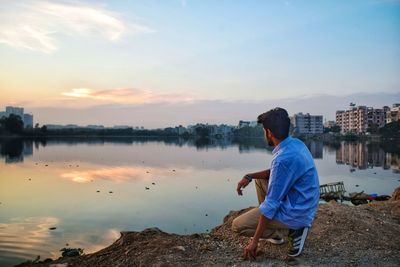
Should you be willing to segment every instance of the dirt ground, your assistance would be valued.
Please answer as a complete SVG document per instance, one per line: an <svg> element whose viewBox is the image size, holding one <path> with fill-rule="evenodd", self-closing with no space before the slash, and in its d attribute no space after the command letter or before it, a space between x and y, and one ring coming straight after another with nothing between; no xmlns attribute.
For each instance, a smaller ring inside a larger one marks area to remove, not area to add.
<svg viewBox="0 0 400 267"><path fill-rule="evenodd" d="M231 228L231 223L234 218L247 210L233 211L225 217L223 224L215 228L208 234L179 235L166 233L156 228L148 229L141 232L122 232L120 237L114 244L95 253L71 258L65 257L46 263L25 263L18 266L82 267L89 266L205 266L286 266L290 265L305 266L400 266L400 186L393 194L391 200L380 202L374 202L356 207L332 202L321 204L309 235L302 255L294 259L287 257L287 242L282 245L274 245L260 240L258 256L255 262L243 261L242 256L243 250L249 239L232 233Z"/></svg>

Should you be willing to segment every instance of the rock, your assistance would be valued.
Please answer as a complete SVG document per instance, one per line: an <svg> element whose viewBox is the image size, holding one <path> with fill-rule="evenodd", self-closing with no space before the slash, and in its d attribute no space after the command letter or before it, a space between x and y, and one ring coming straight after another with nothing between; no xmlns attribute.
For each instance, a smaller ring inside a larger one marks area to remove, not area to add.
<svg viewBox="0 0 400 267"><path fill-rule="evenodd" d="M79 256L83 253L83 249L79 248L63 248L59 251L62 251L62 257L74 257Z"/></svg>
<svg viewBox="0 0 400 267"><path fill-rule="evenodd" d="M175 246L177 247L173 247L176 249L182 251L186 251L185 247L181 246Z"/></svg>
<svg viewBox="0 0 400 267"><path fill-rule="evenodd" d="M213 251L214 249L211 245L207 244L204 245L200 247L200 251Z"/></svg>
<svg viewBox="0 0 400 267"><path fill-rule="evenodd" d="M200 234L194 233L196 234L192 234L191 237L194 238L199 238L202 236Z"/></svg>
<svg viewBox="0 0 400 267"><path fill-rule="evenodd" d="M160 229L156 227L151 227L153 228L148 228L143 230L141 233L141 234L148 235L152 235L164 233L164 232L160 230Z"/></svg>
<svg viewBox="0 0 400 267"><path fill-rule="evenodd" d="M300 263L296 258L292 257L287 257L285 260L285 261L288 265L293 266L298 265Z"/></svg>
<svg viewBox="0 0 400 267"><path fill-rule="evenodd" d="M400 187L397 187L393 193L392 196L391 200L400 200Z"/></svg>

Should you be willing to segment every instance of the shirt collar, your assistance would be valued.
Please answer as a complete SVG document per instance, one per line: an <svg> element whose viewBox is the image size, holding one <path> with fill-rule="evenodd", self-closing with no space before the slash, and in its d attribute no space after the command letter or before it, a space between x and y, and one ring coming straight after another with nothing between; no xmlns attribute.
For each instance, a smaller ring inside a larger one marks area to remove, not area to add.
<svg viewBox="0 0 400 267"><path fill-rule="evenodd" d="M280 149L287 145L292 139L293 138L289 136L282 141L273 149L272 154L273 154L277 153Z"/></svg>

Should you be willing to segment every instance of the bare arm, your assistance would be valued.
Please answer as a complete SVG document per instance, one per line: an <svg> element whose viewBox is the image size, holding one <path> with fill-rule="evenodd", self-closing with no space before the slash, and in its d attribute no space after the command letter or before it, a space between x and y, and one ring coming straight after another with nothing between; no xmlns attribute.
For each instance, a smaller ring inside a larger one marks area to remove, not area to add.
<svg viewBox="0 0 400 267"><path fill-rule="evenodd" d="M244 176L249 176L253 179L268 179L270 174L270 170L268 169L269 170L258 171L260 172L249 173ZM243 177L238 183L237 187L237 191L238 195L242 195L242 189L244 188L250 183L249 180Z"/></svg>
<svg viewBox="0 0 400 267"><path fill-rule="evenodd" d="M253 178L254 179L268 179L270 175L270 169L266 169L268 170L265 170L257 172L246 174L249 176Z"/></svg>
<svg viewBox="0 0 400 267"><path fill-rule="evenodd" d="M259 222L255 233L253 237L250 241L248 245L246 247L244 251L244 259L253 260L255 260L256 256L256 252L258 244L258 242L260 238L264 232L266 228L266 226L269 221L269 219L262 215L260 215Z"/></svg>

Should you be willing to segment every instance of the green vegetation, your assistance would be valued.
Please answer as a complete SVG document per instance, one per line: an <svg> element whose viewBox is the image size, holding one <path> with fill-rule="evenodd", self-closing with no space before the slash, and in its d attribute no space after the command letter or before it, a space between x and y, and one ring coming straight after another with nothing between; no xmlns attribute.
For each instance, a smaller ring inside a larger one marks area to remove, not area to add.
<svg viewBox="0 0 400 267"><path fill-rule="evenodd" d="M85 127L80 127L57 129L49 129L44 125L40 127L37 123L34 128L23 128L23 120L18 116L13 114L8 117L2 117L0 120L0 136L42 137L61 137L65 136L78 137L110 137L114 136L149 137L181 137L185 139L193 138L198 139L235 137L235 139L254 138L264 138L264 132L261 124L254 127L244 127L237 129L233 129L233 132L221 133L216 132L210 125L197 124L191 132L185 131L181 131L179 127L170 127L163 129L153 129L155 130L126 128L119 129L115 128L108 128L96 129ZM375 127L370 127L367 134L362 134L348 133L344 135L340 135L340 127L336 126L324 130L324 134L320 135L303 135L295 134L293 135L303 140L308 140L341 141L352 141L374 139L378 138L389 139L400 139L400 122L396 121L388 124L381 128Z"/></svg>
<svg viewBox="0 0 400 267"><path fill-rule="evenodd" d="M379 129L379 134L381 134L382 138L388 139L391 138L396 139L400 139L400 121L396 121L387 124L383 127Z"/></svg>
<svg viewBox="0 0 400 267"><path fill-rule="evenodd" d="M264 137L264 133L263 128L261 125L257 125L256 127L248 127L248 126L237 129L234 130L234 135L235 137L244 138L262 138Z"/></svg>
<svg viewBox="0 0 400 267"><path fill-rule="evenodd" d="M335 133L340 133L340 131L341 129L339 125L334 125L336 126L333 126L329 128L324 128L324 133L330 133L328 132Z"/></svg>
<svg viewBox="0 0 400 267"><path fill-rule="evenodd" d="M24 130L23 127L23 122L20 116L19 116L12 114L8 117L4 117L0 118L0 134L4 135L9 134L13 134L15 135L22 134Z"/></svg>

